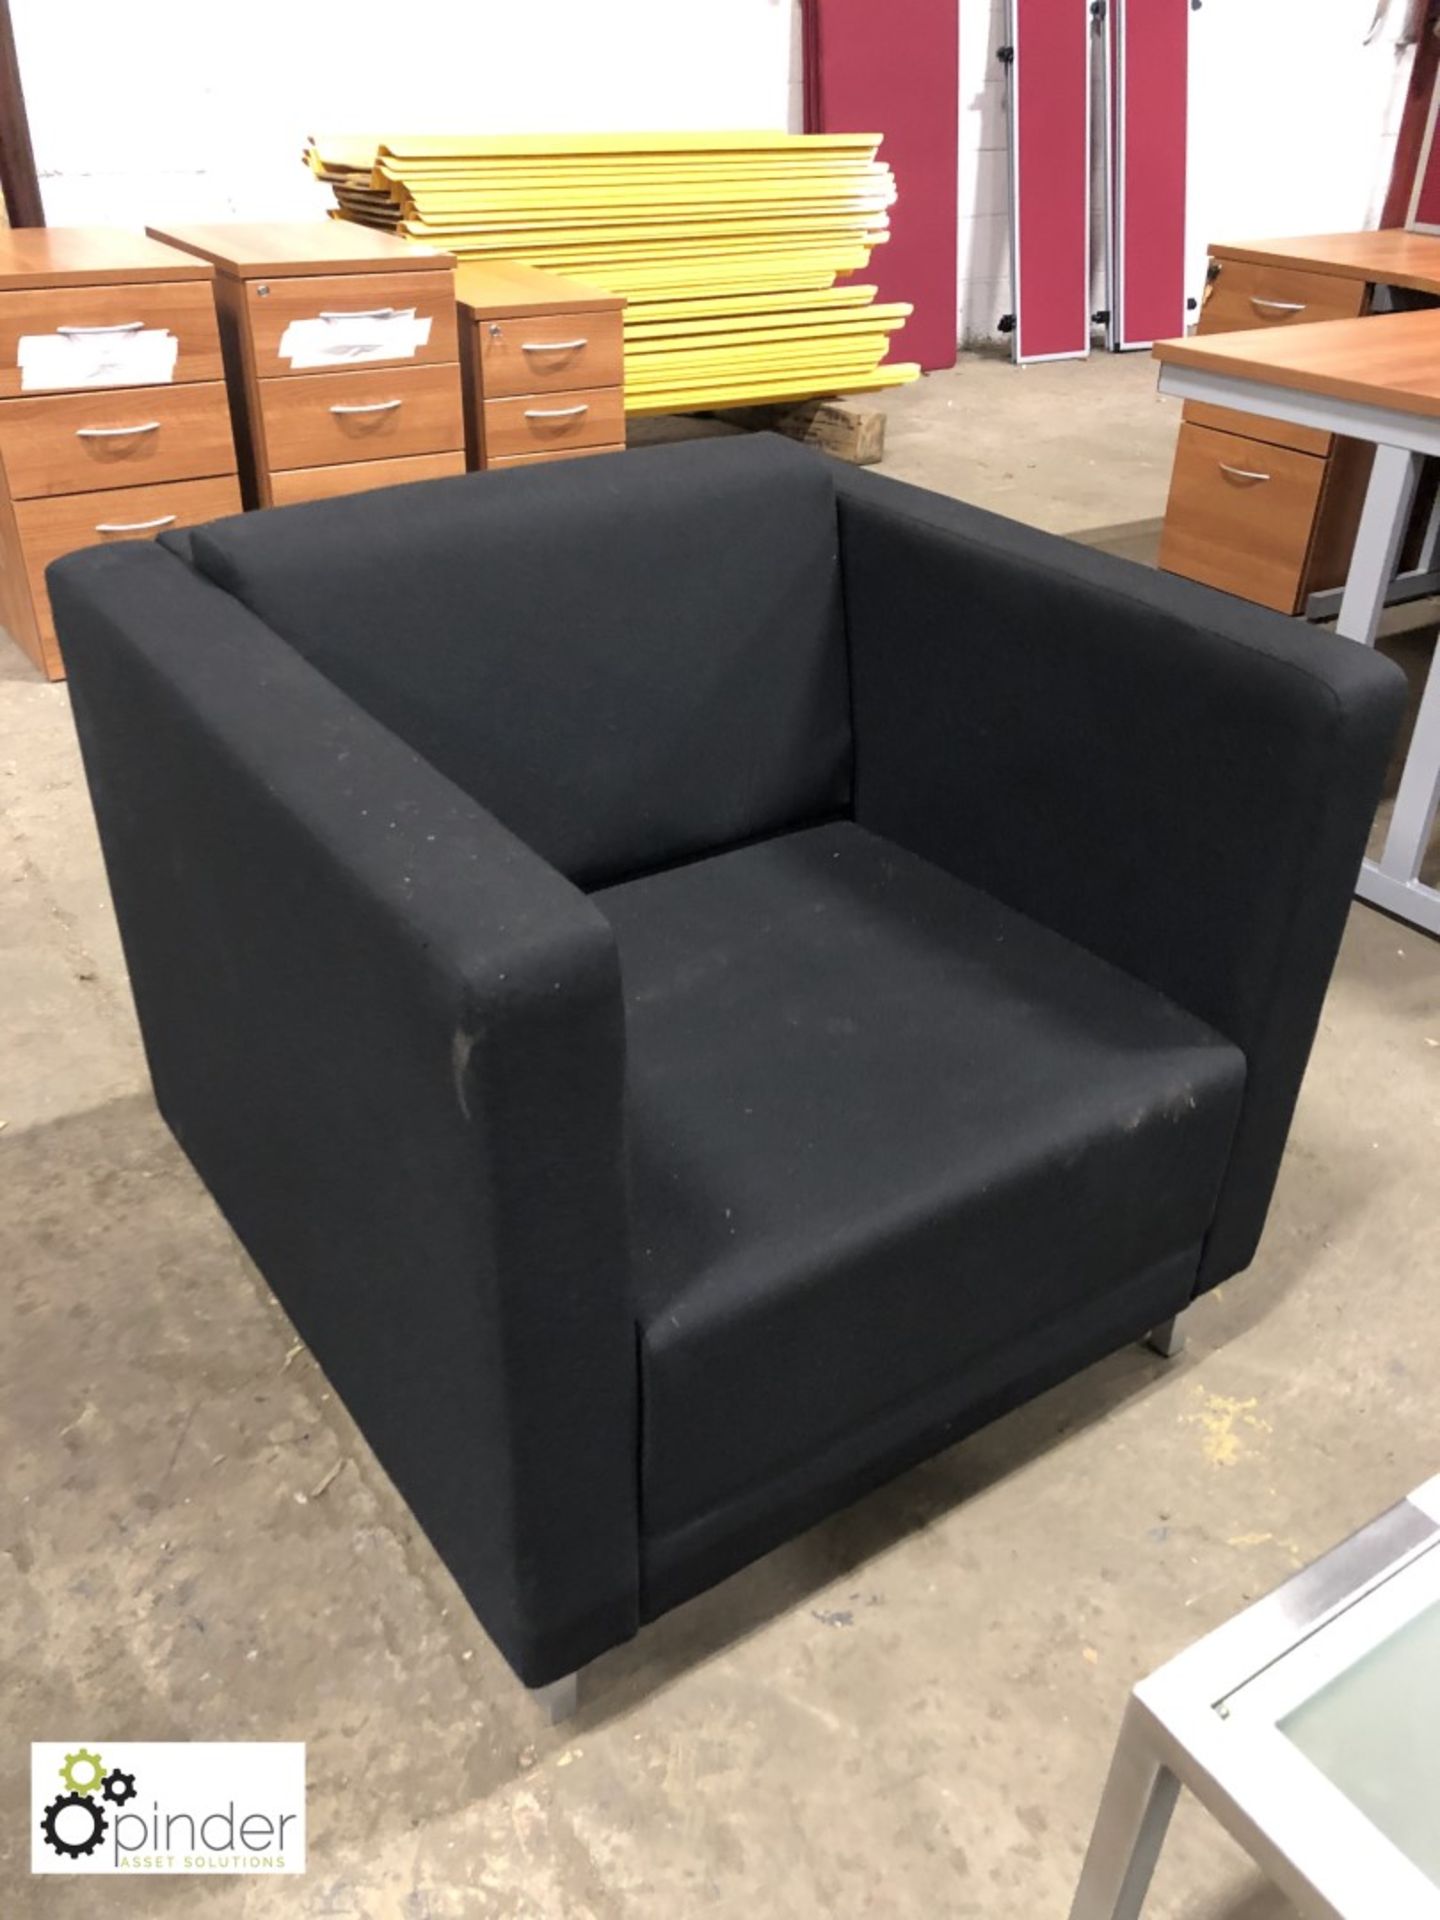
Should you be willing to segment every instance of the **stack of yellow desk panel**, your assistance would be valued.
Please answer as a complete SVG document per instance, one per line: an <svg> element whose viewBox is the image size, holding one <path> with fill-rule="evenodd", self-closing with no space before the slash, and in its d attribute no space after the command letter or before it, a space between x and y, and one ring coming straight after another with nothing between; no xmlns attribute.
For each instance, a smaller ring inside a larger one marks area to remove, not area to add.
<svg viewBox="0 0 1440 1920"><path fill-rule="evenodd" d="M907 303L878 304L875 288L838 279L864 271L872 248L886 239L894 178L877 156L879 135L712 134L391 138L327 137L312 141L306 163L335 192L337 215L442 247L464 260L512 258L596 284L626 298L625 380L627 412L675 411L879 389L914 379L919 367L884 358L911 309Z"/></svg>

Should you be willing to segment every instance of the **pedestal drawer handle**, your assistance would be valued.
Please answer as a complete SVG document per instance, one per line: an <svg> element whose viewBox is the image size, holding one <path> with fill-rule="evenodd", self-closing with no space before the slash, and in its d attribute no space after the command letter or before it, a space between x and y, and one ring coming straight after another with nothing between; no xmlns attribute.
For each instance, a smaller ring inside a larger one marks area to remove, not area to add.
<svg viewBox="0 0 1440 1920"><path fill-rule="evenodd" d="M83 427L74 431L77 438L92 438L129 437L158 431L161 424L158 419L133 425L110 427Z"/></svg>
<svg viewBox="0 0 1440 1920"><path fill-rule="evenodd" d="M395 317L399 311L393 307L380 307L375 309L357 310L321 310L318 315L319 319L326 322L344 321L354 319L387 319Z"/></svg>
<svg viewBox="0 0 1440 1920"><path fill-rule="evenodd" d="M582 336L569 340L538 342L521 342L521 352L530 353L575 351L585 348L588 344L588 336Z"/></svg>
<svg viewBox="0 0 1440 1920"><path fill-rule="evenodd" d="M1223 462L1217 462L1220 471L1234 479L1248 483L1268 483L1272 477L1269 473L1252 470L1241 469Z"/></svg>
<svg viewBox="0 0 1440 1920"><path fill-rule="evenodd" d="M1251 301L1252 307L1259 310L1290 314L1301 313L1307 310L1309 302L1289 302L1252 296Z"/></svg>
<svg viewBox="0 0 1440 1920"><path fill-rule="evenodd" d="M525 410L524 415L525 419L556 419L583 415L590 410L587 402L574 405L556 408L530 408Z"/></svg>
<svg viewBox="0 0 1440 1920"><path fill-rule="evenodd" d="M88 336L135 332L144 330L145 323L142 319L129 322L100 325L62 325L54 329L57 333L68 336Z"/></svg>
<svg viewBox="0 0 1440 1920"><path fill-rule="evenodd" d="M361 404L332 404L329 409L332 415L364 415L393 411L403 404L402 399L396 398L380 402Z"/></svg>
<svg viewBox="0 0 1440 1920"><path fill-rule="evenodd" d="M172 513L148 520L131 523L97 523L94 530L99 534L128 533L148 531L171 525L176 519L176 514Z"/></svg>

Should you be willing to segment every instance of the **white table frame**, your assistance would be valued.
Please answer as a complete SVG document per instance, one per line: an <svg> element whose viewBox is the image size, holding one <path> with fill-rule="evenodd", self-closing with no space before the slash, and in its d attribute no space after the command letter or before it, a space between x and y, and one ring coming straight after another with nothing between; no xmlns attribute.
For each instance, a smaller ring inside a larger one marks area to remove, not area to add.
<svg viewBox="0 0 1440 1920"><path fill-rule="evenodd" d="M1180 1786L1186 1785L1244 1848L1300 1912L1317 1920L1440 1920L1440 1890L1259 1712L1234 1698L1291 1657L1333 1622L1356 1654L1383 1639L1395 1609L1379 1606L1353 1614L1356 1603L1402 1573L1432 1589L1440 1566L1440 1483L1439 1476L1274 1592L1191 1647L1133 1689L1069 1920L1139 1920Z"/></svg>
<svg viewBox="0 0 1440 1920"><path fill-rule="evenodd" d="M1339 604L1336 632L1366 645L1374 645L1384 607L1392 597L1416 597L1436 577L1440 546L1440 513L1432 515L1420 567L1413 576L1401 576L1396 595L1398 558L1408 525L1423 459L1440 456L1440 418L1268 384L1255 378L1163 362L1159 374L1160 393L1234 409L1368 442L1377 449L1347 580ZM1430 933L1440 935L1440 891L1420 879L1440 798L1440 652L1439 648L1425 686L1383 851L1378 861L1364 861L1356 888L1361 898Z"/></svg>

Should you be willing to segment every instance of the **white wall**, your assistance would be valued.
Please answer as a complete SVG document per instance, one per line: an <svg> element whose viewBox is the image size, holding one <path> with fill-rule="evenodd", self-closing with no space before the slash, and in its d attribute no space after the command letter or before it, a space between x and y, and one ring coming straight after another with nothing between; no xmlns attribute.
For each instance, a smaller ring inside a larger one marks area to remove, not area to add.
<svg viewBox="0 0 1440 1920"><path fill-rule="evenodd" d="M1008 124L1004 70L995 55L1008 39L1007 0L960 0L960 89L958 211L959 338L979 339L995 335L998 317L1013 307L1010 260Z"/></svg>
<svg viewBox="0 0 1440 1920"><path fill-rule="evenodd" d="M1358 230L1377 223L1386 192L1414 51L1396 47L1406 7L1393 0L1372 43L1364 44L1377 11L1377 0L1208 0L1192 18L1191 149L1189 224L1192 291L1203 285L1206 243L1220 239Z"/></svg>
<svg viewBox="0 0 1440 1920"><path fill-rule="evenodd" d="M1197 297L1203 289L1207 246L1214 240L1359 229L1375 223L1384 197L1412 56L1395 48L1405 8L1392 0L1378 36L1365 46L1378 0L1206 0L1191 17L1189 291ZM961 0L961 147L959 159L959 317L962 338L993 336L997 317L1011 307L1007 127L1002 70L994 55L1008 38L1006 0Z"/></svg>
<svg viewBox="0 0 1440 1920"><path fill-rule="evenodd" d="M136 226L159 220L314 216L331 202L299 163L310 132L578 131L801 126L796 0L386 0L244 0L232 7L205 0L12 0L16 38L47 219L52 224L109 223Z"/></svg>
<svg viewBox="0 0 1440 1920"><path fill-rule="evenodd" d="M317 215L329 202L298 159L310 131L702 129L801 125L798 0L264 0L224 8L202 0L12 0L16 34L48 220L58 224ZM1410 58L1393 46L1404 8L1394 0L1379 38L1363 46L1377 0L1208 0L1192 17L1190 290L1200 293L1209 239L1357 228L1373 222L1384 192ZM1005 90L995 51L1007 38L1005 0L960 0L959 325L963 337L985 338L1010 304Z"/></svg>

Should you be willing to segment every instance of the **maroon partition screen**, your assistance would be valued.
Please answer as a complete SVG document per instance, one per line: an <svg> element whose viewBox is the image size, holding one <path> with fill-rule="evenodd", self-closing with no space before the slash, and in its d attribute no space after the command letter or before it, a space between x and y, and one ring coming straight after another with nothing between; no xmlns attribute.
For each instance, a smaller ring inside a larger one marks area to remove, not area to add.
<svg viewBox="0 0 1440 1920"><path fill-rule="evenodd" d="M1432 144L1425 169L1417 181L1409 225L1413 230L1432 233L1440 232L1440 151Z"/></svg>
<svg viewBox="0 0 1440 1920"><path fill-rule="evenodd" d="M1010 0L1010 108L1012 236L1015 313L1014 353L1018 362L1085 356L1089 352L1091 319L1089 235L1090 217L1090 127L1089 94L1091 23L1089 0Z"/></svg>
<svg viewBox="0 0 1440 1920"><path fill-rule="evenodd" d="M1431 233L1440 232L1440 80L1434 80L1432 84L1424 136L1416 165L1405 223L1413 230Z"/></svg>
<svg viewBox="0 0 1440 1920"><path fill-rule="evenodd" d="M879 132L885 135L881 155L894 169L898 191L888 242L875 251L865 277L879 285L879 299L912 301L916 310L896 343L900 356L933 370L955 364L957 338L958 6L949 0L806 0L804 25L806 128L818 132Z"/></svg>
<svg viewBox="0 0 1440 1920"><path fill-rule="evenodd" d="M1398 228L1419 218L1416 191L1434 158L1440 174L1440 156L1433 156L1433 133L1440 68L1440 0L1409 0L1408 13L1399 46L1414 45L1415 49L1389 187L1379 221L1380 228ZM1434 201L1428 201L1432 213L1440 210Z"/></svg>
<svg viewBox="0 0 1440 1920"><path fill-rule="evenodd" d="M1185 280L1187 106L1190 0L1108 0L1110 136L1110 264L1108 344L1115 350L1149 347L1154 341L1183 334L1186 325Z"/></svg>

